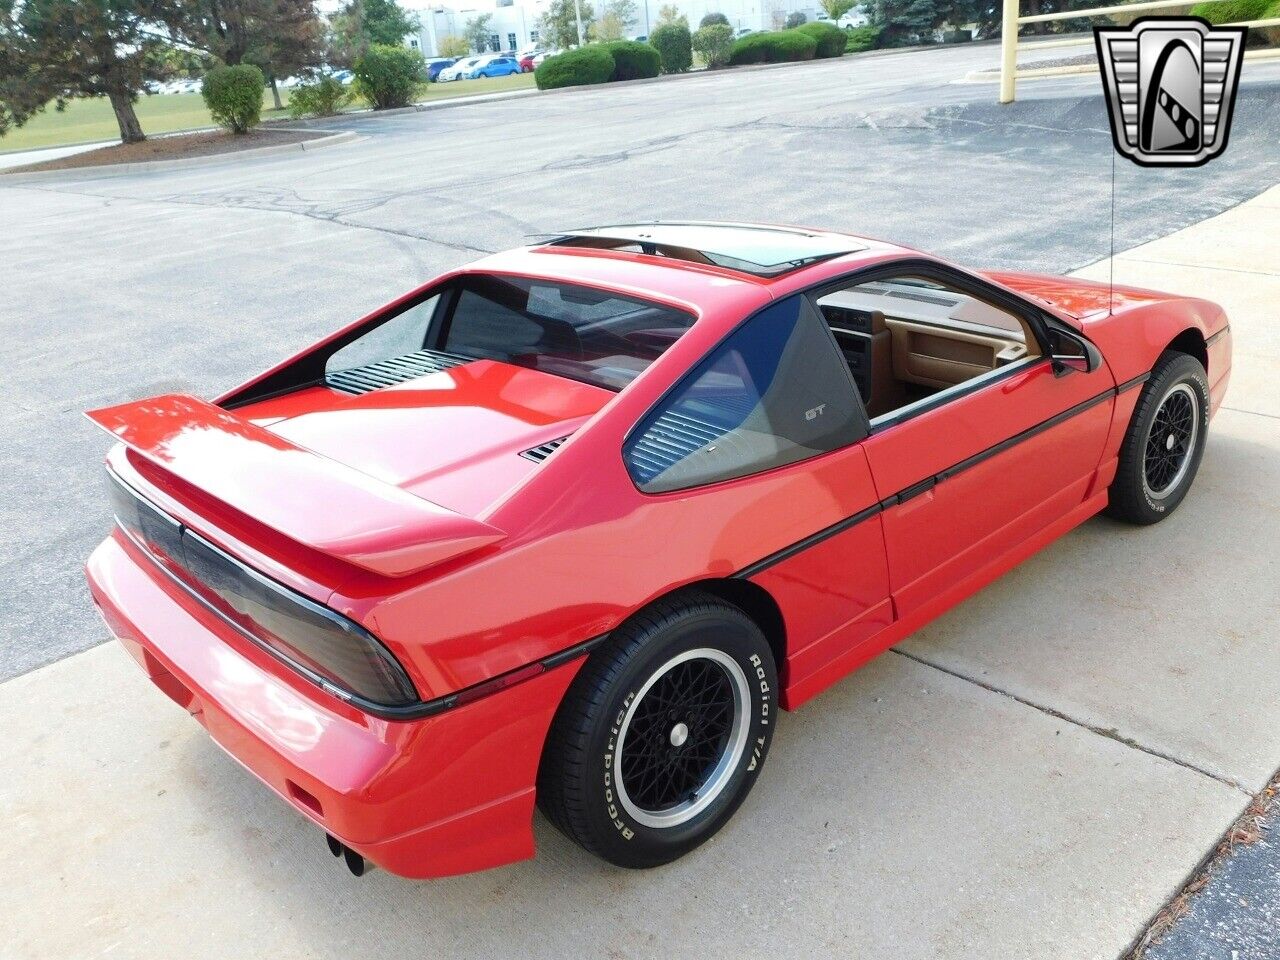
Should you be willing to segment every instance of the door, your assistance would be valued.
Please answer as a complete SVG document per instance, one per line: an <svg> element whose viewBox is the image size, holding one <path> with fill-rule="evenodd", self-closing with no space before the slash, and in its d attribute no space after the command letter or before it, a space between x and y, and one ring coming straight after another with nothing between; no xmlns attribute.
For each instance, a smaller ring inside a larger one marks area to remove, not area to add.
<svg viewBox="0 0 1280 960"><path fill-rule="evenodd" d="M821 688L823 667L887 626L892 619L877 494L860 440L867 434L867 419L849 372L821 318L806 298L797 295L771 304L747 320L715 348L643 418L624 443L623 460L640 494L649 500L643 525L647 530L679 529L682 550L703 552L707 569L761 586L778 606L787 634L787 660L779 664L785 707Z"/></svg>
<svg viewBox="0 0 1280 960"><path fill-rule="evenodd" d="M891 592L897 618L905 617L1085 502L1110 425L1115 383L1104 364L1092 372L1064 371L1045 356L1043 320L1034 309L965 276L938 268L880 277L818 297L820 310L848 327L862 314L889 334L876 349L891 353L874 359L883 381L870 384L872 428L864 446L881 504Z"/></svg>

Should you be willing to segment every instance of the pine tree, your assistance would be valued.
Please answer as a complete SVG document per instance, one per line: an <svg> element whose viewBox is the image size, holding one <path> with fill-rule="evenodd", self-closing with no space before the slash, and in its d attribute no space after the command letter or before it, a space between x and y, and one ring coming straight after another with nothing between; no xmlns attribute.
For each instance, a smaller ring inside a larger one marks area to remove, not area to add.
<svg viewBox="0 0 1280 960"><path fill-rule="evenodd" d="M184 5L176 0L0 0L0 135L11 126L19 126L52 103L61 111L69 99L79 96L105 96L111 102L124 143L146 139L133 106L145 84L166 77L164 30L180 23Z"/></svg>

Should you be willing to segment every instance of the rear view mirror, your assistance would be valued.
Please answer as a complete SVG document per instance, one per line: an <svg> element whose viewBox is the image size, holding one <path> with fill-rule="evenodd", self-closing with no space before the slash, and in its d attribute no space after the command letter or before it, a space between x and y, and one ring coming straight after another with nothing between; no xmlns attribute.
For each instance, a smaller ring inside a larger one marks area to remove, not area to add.
<svg viewBox="0 0 1280 960"><path fill-rule="evenodd" d="M1086 373L1092 372L1102 365L1102 357L1095 345L1081 335L1053 326L1050 330L1051 359L1055 375L1062 376L1074 371Z"/></svg>

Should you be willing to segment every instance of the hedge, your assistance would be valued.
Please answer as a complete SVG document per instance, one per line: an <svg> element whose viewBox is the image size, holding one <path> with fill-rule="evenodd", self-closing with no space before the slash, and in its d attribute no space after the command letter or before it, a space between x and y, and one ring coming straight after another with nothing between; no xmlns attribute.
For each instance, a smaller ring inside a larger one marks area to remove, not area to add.
<svg viewBox="0 0 1280 960"><path fill-rule="evenodd" d="M1280 14L1270 9L1274 6L1279 7L1273 0L1223 0L1223 2L1201 3L1191 8L1190 15L1201 17L1212 24L1222 24L1271 18Z"/></svg>
<svg viewBox="0 0 1280 960"><path fill-rule="evenodd" d="M877 45L881 32L880 26L865 25L845 31L846 35L845 53L851 53L860 52L871 49Z"/></svg>
<svg viewBox="0 0 1280 960"><path fill-rule="evenodd" d="M419 84L424 80L424 60L420 52L396 45L373 44L354 64L355 85L359 93L372 104L375 110L403 107L411 102Z"/></svg>
<svg viewBox="0 0 1280 960"><path fill-rule="evenodd" d="M734 43L734 34L731 26L717 22L702 27L694 33L692 40L693 49L699 53L708 68L722 67L728 63L730 53Z"/></svg>
<svg viewBox="0 0 1280 960"><path fill-rule="evenodd" d="M535 69L535 81L538 89L547 89L604 83L610 80L615 70L615 59L604 45L593 44L573 49L548 58Z"/></svg>
<svg viewBox="0 0 1280 960"><path fill-rule="evenodd" d="M288 107L291 116L298 118L309 116L326 117L336 115L351 99L351 93L343 83L332 76L324 75L312 82L305 82L297 85L290 91Z"/></svg>
<svg viewBox="0 0 1280 960"><path fill-rule="evenodd" d="M661 57L657 49L647 43L622 40L607 43L603 45L614 59L614 69L609 81L621 81L657 77L661 71Z"/></svg>
<svg viewBox="0 0 1280 960"><path fill-rule="evenodd" d="M215 122L227 128L236 134L243 134L259 123L265 79L261 70L254 65L242 64L234 66L215 67L205 74L202 81L202 96Z"/></svg>
<svg viewBox="0 0 1280 960"><path fill-rule="evenodd" d="M1280 17L1280 0L1224 0L1224 2L1198 4L1191 8L1190 15L1202 17L1212 24L1222 24ZM1248 33L1246 45L1250 47L1261 47L1280 40L1280 28L1251 28Z"/></svg>
<svg viewBox="0 0 1280 960"><path fill-rule="evenodd" d="M789 30L751 34L739 39L734 45L730 54L730 63L734 65L801 61L814 59L818 43L810 36L799 29Z"/></svg>
<svg viewBox="0 0 1280 960"><path fill-rule="evenodd" d="M662 72L667 74L687 72L692 66L692 38L687 24L681 21L659 25L653 30L649 38L649 43L657 49L660 54L662 63Z"/></svg>
<svg viewBox="0 0 1280 960"><path fill-rule="evenodd" d="M845 31L831 23L817 21L805 24L796 29L801 32L813 38L816 43L816 49L815 56L820 59L840 57L844 54L847 40Z"/></svg>

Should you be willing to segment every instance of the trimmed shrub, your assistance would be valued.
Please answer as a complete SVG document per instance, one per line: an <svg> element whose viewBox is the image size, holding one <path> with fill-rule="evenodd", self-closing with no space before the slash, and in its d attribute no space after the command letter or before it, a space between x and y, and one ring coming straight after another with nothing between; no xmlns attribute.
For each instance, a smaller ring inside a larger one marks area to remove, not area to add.
<svg viewBox="0 0 1280 960"><path fill-rule="evenodd" d="M615 61L609 50L602 45L586 45L548 58L534 70L535 80L538 89L550 89L580 85L598 84L608 82L614 73Z"/></svg>
<svg viewBox="0 0 1280 960"><path fill-rule="evenodd" d="M682 20L671 23L662 24L654 28L648 42L658 50L661 58L662 72L668 74L687 72L692 65L692 37L686 23Z"/></svg>
<svg viewBox="0 0 1280 960"><path fill-rule="evenodd" d="M692 35L692 48L699 53L708 68L722 67L729 62L729 56L734 44L734 35L732 27L727 24L715 23L702 27Z"/></svg>
<svg viewBox="0 0 1280 960"><path fill-rule="evenodd" d="M647 43L621 40L607 43L603 45L614 59L614 69L609 81L621 81L657 77L661 71L661 58L656 48Z"/></svg>
<svg viewBox="0 0 1280 960"><path fill-rule="evenodd" d="M704 28L712 25L719 24L732 28L730 22L725 14L717 12L709 12L703 16L699 24L699 29Z"/></svg>
<svg viewBox="0 0 1280 960"><path fill-rule="evenodd" d="M1191 8L1191 15L1201 17L1212 24L1222 24L1280 17L1280 0L1225 0L1218 3L1201 3ZM1250 47L1265 46L1276 40L1280 40L1280 28L1250 28L1245 44Z"/></svg>
<svg viewBox="0 0 1280 960"><path fill-rule="evenodd" d="M860 52L874 48L878 43L882 29L878 26L866 25L844 31L846 35L845 52L850 53Z"/></svg>
<svg viewBox="0 0 1280 960"><path fill-rule="evenodd" d="M215 122L227 128L236 134L243 134L259 123L265 84L264 75L258 67L246 64L227 67L216 67L205 74L202 81L202 96Z"/></svg>
<svg viewBox="0 0 1280 960"><path fill-rule="evenodd" d="M353 68L356 91L378 110L409 106L419 85L424 80L424 60L420 52L396 45L373 44L356 62Z"/></svg>
<svg viewBox="0 0 1280 960"><path fill-rule="evenodd" d="M288 107L291 117L298 118L309 116L326 117L336 115L351 99L351 94L346 85L332 76L325 75L312 82L298 84L290 92Z"/></svg>
<svg viewBox="0 0 1280 960"><path fill-rule="evenodd" d="M847 40L845 32L835 25L828 22L812 22L799 27L798 31L812 37L816 43L815 58L830 58L839 57L844 54Z"/></svg>
<svg viewBox="0 0 1280 960"><path fill-rule="evenodd" d="M807 21L807 14L798 11L790 14L785 18L784 27L787 29L793 29L805 24Z"/></svg>
<svg viewBox="0 0 1280 960"><path fill-rule="evenodd" d="M734 65L801 61L813 59L816 53L817 43L812 37L798 30L785 30L752 34L737 40L730 53L730 63Z"/></svg>
<svg viewBox="0 0 1280 960"><path fill-rule="evenodd" d="M1223 2L1203 3L1191 7L1190 15L1201 17L1212 24L1221 24L1264 19L1272 0L1223 0Z"/></svg>

